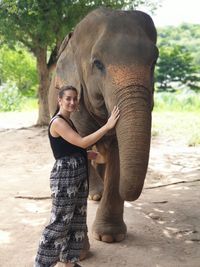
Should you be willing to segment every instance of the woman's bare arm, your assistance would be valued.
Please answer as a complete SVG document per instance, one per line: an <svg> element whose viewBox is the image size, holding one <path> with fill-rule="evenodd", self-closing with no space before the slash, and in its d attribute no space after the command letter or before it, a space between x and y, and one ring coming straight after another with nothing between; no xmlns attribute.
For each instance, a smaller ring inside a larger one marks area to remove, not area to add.
<svg viewBox="0 0 200 267"><path fill-rule="evenodd" d="M114 127L117 122L119 118L119 111L118 107L114 107L114 108L106 124L96 131L88 136L82 137L75 131L70 127L68 123L66 123L63 119L59 118L56 118L53 122L51 126L51 133L55 134L62 137L63 138L70 143L83 148L87 148L95 143L105 135L108 131Z"/></svg>

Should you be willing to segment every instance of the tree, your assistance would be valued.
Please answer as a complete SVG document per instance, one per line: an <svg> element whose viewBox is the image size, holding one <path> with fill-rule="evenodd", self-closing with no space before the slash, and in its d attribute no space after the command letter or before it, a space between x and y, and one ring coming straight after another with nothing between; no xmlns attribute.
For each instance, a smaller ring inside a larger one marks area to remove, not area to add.
<svg viewBox="0 0 200 267"><path fill-rule="evenodd" d="M193 59L190 53L185 46L177 45L172 45L170 46L165 44L161 45L159 50L160 54L156 70L156 79L158 91L171 91L171 92L175 91L174 86L179 87L184 85L189 87L190 89L197 90L199 89L198 82L200 82L199 72L199 68L193 64Z"/></svg>
<svg viewBox="0 0 200 267"><path fill-rule="evenodd" d="M57 53L60 45L64 37L71 31L78 21L93 9L99 6L110 6L114 8L121 8L124 6L135 8L136 5L133 6L133 2L140 3L152 2L145 0L139 0L135 1L127 0L77 0L42 0L0 0L0 42L6 42L12 47L16 42L20 42L32 52L36 58L39 81L38 95L39 101L39 114L37 124L40 125L48 124L49 120L48 97L48 90L50 82L51 72L55 65Z"/></svg>
<svg viewBox="0 0 200 267"><path fill-rule="evenodd" d="M52 0L48 1L30 0L2 0L0 3L0 34L4 37L4 42L8 42L12 47L16 42L20 42L32 52L36 58L39 81L38 95L39 101L39 115L37 124L41 125L49 123L48 96L48 90L50 82L50 77L51 71L55 63L57 52L63 38L71 29L77 20L81 18L82 14L86 13L91 7L84 6L83 1L64 1Z"/></svg>
<svg viewBox="0 0 200 267"><path fill-rule="evenodd" d="M196 65L200 65L200 53L199 49L200 43L200 24L195 24L183 23L178 26L167 26L160 28L158 28L158 42L161 43L161 46L166 45L170 46L175 44L178 45L185 46L187 43L187 48L193 58L193 63Z"/></svg>

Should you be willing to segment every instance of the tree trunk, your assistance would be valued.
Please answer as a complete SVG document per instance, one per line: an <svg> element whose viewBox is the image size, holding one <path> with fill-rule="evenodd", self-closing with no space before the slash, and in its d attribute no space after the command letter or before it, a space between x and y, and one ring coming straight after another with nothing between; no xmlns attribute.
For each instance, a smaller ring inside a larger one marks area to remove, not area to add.
<svg viewBox="0 0 200 267"><path fill-rule="evenodd" d="M37 59L37 67L39 78L38 98L39 110L38 118L37 123L38 126L47 125L48 125L50 118L49 111L48 98L48 94L50 83L50 72L47 65L47 49L45 48L39 48L37 51L36 57Z"/></svg>

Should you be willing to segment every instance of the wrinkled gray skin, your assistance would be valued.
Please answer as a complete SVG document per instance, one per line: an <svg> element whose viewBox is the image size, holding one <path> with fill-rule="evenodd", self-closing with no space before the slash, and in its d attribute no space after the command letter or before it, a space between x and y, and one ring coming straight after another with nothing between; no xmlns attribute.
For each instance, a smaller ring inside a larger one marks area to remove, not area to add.
<svg viewBox="0 0 200 267"><path fill-rule="evenodd" d="M158 55L158 50L156 46L156 30L151 18L145 13L138 11L114 11L107 9L97 9L86 16L76 27L72 36L66 38L61 47L61 53L56 68L56 73L50 89L51 111L55 111L56 96L57 90L54 88L66 84L73 85L78 89L80 96L80 111L75 113L72 118L81 135L85 136L100 128L106 122L113 107L118 104L120 111L120 118L115 128L97 143L97 148L104 156L105 162L104 189L93 226L93 234L95 238L107 242L112 242L124 240L126 233L126 226L123 220L123 213L124 201L134 201L140 196L143 186L147 169L149 157L151 130L151 113L153 105L154 77L154 68ZM91 168L90 197L95 199L95 195L101 194L102 185L96 171Z"/></svg>

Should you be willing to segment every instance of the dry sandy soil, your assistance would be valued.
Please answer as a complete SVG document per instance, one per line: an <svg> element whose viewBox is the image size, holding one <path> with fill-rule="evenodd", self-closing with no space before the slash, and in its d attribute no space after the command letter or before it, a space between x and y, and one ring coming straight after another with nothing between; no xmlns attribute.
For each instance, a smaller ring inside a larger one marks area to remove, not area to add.
<svg viewBox="0 0 200 267"><path fill-rule="evenodd" d="M83 267L160 267L200 267L200 165L200 147L188 147L184 144L184 140L168 140L160 136L152 139L149 167L144 189L140 198L134 202L126 202L124 218L128 229L127 238L121 243L107 244L94 240L91 236L91 227L98 204L89 200L88 220L91 248L89 257L81 263ZM26 267L33 266L33 260L36 252L40 234L48 218L51 205L49 186L49 174L54 160L51 153L48 141L46 128L27 127L35 123L36 114L32 113L0 115L0 198L1 207L0 212L0 267ZM40 197L48 197L40 200Z"/></svg>

